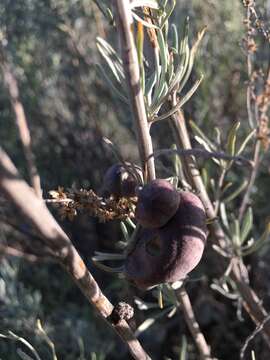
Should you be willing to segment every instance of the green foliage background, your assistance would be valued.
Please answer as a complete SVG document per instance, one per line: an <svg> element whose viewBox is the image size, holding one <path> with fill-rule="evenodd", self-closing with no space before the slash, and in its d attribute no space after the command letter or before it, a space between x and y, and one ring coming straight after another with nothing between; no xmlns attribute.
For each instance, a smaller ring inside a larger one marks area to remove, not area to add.
<svg viewBox="0 0 270 360"><path fill-rule="evenodd" d="M105 169L116 160L102 142L102 136L106 136L116 143L127 160L137 161L137 151L132 123L128 110L110 91L94 65L102 61L96 47L96 37L105 35L111 40L115 40L112 29L105 21L94 2L87 0L15 0L2 0L0 4L0 37L6 38L9 60L13 63L32 135L33 147L45 194L59 185L69 188L72 184L99 189ZM23 260L0 257L0 334L10 330L28 339L40 353L42 359L51 359L48 347L35 330L37 318L41 319L45 329L55 345L58 359L127 359L128 355L122 343L93 311L80 293L56 264L29 264ZM189 15L193 37L205 25L209 26L195 66L195 72L203 72L205 76L203 83L184 110L210 137L214 137L213 127L218 126L222 131L223 141L228 130L236 120L241 120L241 137L247 134L246 89L247 74L246 59L241 44L245 29L243 23L245 15L241 1L229 0L184 0L178 2L173 21L178 25ZM254 326L246 318L244 323L238 321L236 304L216 294L209 288L212 278L218 275L218 269L212 267L216 254L212 252L210 247L196 274L205 278L199 284L195 282L188 285L198 320L215 355L221 359L238 359L240 347ZM135 290L129 290L126 283L93 268L90 258L94 250L113 249L114 242L120 235L117 224L100 225L94 220L83 216L71 223L61 222L85 258L105 292L113 302L134 296ZM153 359L179 358L181 339L185 333L188 340L189 359L196 359L196 351L181 314L177 313L172 319L161 318L140 336L147 349L154 354ZM23 154L8 96L0 74L0 142L27 179ZM269 196L269 155L265 155L253 194L255 218L254 234L263 230L265 218L270 214ZM265 251L248 258L253 284L269 307L269 251ZM0 338L0 360L18 360L17 343ZM266 359L267 351L259 336L253 341L253 347L258 353L258 359ZM257 60L257 64L267 71L268 64L269 45L264 43L265 52ZM155 145L164 144L159 135L167 130L165 122L158 125L154 131ZM0 232L1 241L16 239L17 235L4 227ZM137 315L138 324L152 314L142 312ZM266 16L267 1L260 1L262 16ZM239 174L232 175L235 182L245 173L245 169L239 169ZM153 301L149 293L145 299ZM247 151L247 156L252 150L251 146ZM232 206L237 207L237 200Z"/></svg>

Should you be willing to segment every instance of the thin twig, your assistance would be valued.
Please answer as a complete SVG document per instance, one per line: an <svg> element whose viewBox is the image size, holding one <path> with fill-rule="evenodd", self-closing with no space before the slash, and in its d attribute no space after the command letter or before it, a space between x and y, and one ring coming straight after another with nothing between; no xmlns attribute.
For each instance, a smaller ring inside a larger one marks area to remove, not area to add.
<svg viewBox="0 0 270 360"><path fill-rule="evenodd" d="M200 353L200 358L204 360L208 360L212 359L210 349L207 343L203 334L200 329L198 322L196 320L190 300L186 291L184 287L181 287L180 289L176 291L176 295L181 305L186 323L190 331L198 349Z"/></svg>
<svg viewBox="0 0 270 360"><path fill-rule="evenodd" d="M17 257L21 258L25 260L33 263L40 262L48 261L52 261L52 258L50 257L36 256L38 255L30 254L25 252L10 246L6 245L0 244L0 255L10 256Z"/></svg>
<svg viewBox="0 0 270 360"><path fill-rule="evenodd" d="M4 80L8 90L10 99L14 113L15 113L16 121L26 160L29 175L32 186L37 196L42 197L42 192L40 184L40 178L36 167L35 162L34 156L32 151L31 138L29 129L25 113L24 108L20 100L19 90L18 86L17 81L13 73L5 55L3 47L0 40L0 66L3 72Z"/></svg>
<svg viewBox="0 0 270 360"><path fill-rule="evenodd" d="M116 0L115 5L117 16L117 28L120 34L123 61L125 73L125 76L129 91L129 97L136 130L137 140L142 166L145 178L152 181L155 177L155 172L154 159L152 158L147 161L146 160L153 151L152 143L149 130L149 126L146 111L143 94L140 83L140 73L137 53L132 30L133 21L129 1L125 0Z"/></svg>
<svg viewBox="0 0 270 360"><path fill-rule="evenodd" d="M254 122L252 108L252 90L251 86L252 66L252 53L248 48L248 44L250 43L251 39L251 31L252 31L250 18L251 14L251 3L248 3L247 6L247 62L248 80L249 78L247 89L246 104L247 102L247 111L249 124L252 130L254 127Z"/></svg>
<svg viewBox="0 0 270 360"><path fill-rule="evenodd" d="M214 158L218 159L231 160L238 162L243 163L253 168L253 162L248 159L245 158L240 156L232 156L228 154L219 152L210 152L203 149L196 148L181 150L175 149L167 149L157 150L152 154L148 158L154 157L158 157L162 155L172 154L176 154L182 157L191 157L189 156L201 157L207 159Z"/></svg>
<svg viewBox="0 0 270 360"><path fill-rule="evenodd" d="M239 213L239 221L241 222L245 213L247 207L249 203L252 190L258 173L260 162L260 154L261 144L260 140L257 139L256 141L254 153L253 162L254 165L252 170L250 176L247 188L241 203Z"/></svg>
<svg viewBox="0 0 270 360"><path fill-rule="evenodd" d="M269 315L265 317L265 318L262 322L262 323L257 326L253 332L249 335L245 341L245 342L242 348L241 347L240 355L240 359L244 359L245 352L251 340L253 340L256 335L260 332L261 332L266 323L270 320L270 313Z"/></svg>
<svg viewBox="0 0 270 360"><path fill-rule="evenodd" d="M243 299L243 303L246 310L252 319L257 325L261 323L267 314L267 313L258 297L251 287L247 284L248 272L241 259L233 262L231 276L237 287ZM196 164L196 160L191 156L185 159L187 170L191 177L193 185L197 192L205 208L207 216L209 219L215 218L215 210L209 197ZM176 136L178 149L192 149L192 148L184 117L181 110L172 116L172 120ZM213 221L209 226L214 239L220 246L222 248L226 247L225 235L218 221ZM267 344L270 345L270 324L266 324L263 330Z"/></svg>
<svg viewBox="0 0 270 360"><path fill-rule="evenodd" d="M147 119L142 91L140 85L140 78L137 54L134 43L133 35L131 31L131 16L129 8L129 2L125 0L117 0L118 24L118 28L120 31L122 44L123 58L123 62L125 65L125 72L130 91L130 102L131 102L134 115L135 124L137 131L137 140L142 164L147 166L147 170L148 180L153 180L155 177L155 172L153 150L152 140L149 131L149 126L147 123ZM191 304L187 292L183 301L183 310L185 314L192 314L194 321L192 324L186 316L185 317L189 327L192 329L193 325L197 323L195 319ZM198 346L200 353L202 350L202 344L206 343L202 334L198 338L194 339L196 344ZM197 325L197 328L194 332L198 331L199 327ZM205 348L202 352L206 352ZM207 343L206 346L208 348Z"/></svg>
<svg viewBox="0 0 270 360"><path fill-rule="evenodd" d="M216 205L214 206L216 217L218 214L219 208L221 199L222 189L224 182L227 170L227 168L226 167L222 168L218 181L217 188L217 190L214 204Z"/></svg>
<svg viewBox="0 0 270 360"><path fill-rule="evenodd" d="M6 153L0 147L0 188L15 206L23 213L25 217L34 227L40 236L44 239L44 243L54 251L56 258L62 266L69 274L73 280L78 286L86 297L93 305L101 316L109 323L128 346L130 352L134 358L139 360L144 359L151 359L145 352L136 338L125 320L120 321L116 324L112 324L108 318L113 310L113 306L102 292L97 283L87 268L82 259L66 234L62 229L48 210L44 202L36 196L28 185L20 176L17 170Z"/></svg>
<svg viewBox="0 0 270 360"><path fill-rule="evenodd" d="M247 106L247 111L250 128L254 128L257 124L257 134L259 131L259 124L258 113L256 110L256 103L252 108L253 99L255 95L254 94L252 86L253 59L253 53L249 47L249 45L252 41L252 30L251 17L254 10L255 12L253 0L245 3L246 5L247 15L246 19L247 31L246 39L247 43L247 73L249 81L248 82L246 98ZM256 139L254 150L253 160L254 166L251 172L248 185L240 206L239 215L239 222L242 220L250 199L251 193L258 173L259 165L259 160L261 145L260 139ZM256 124L254 123L256 119Z"/></svg>

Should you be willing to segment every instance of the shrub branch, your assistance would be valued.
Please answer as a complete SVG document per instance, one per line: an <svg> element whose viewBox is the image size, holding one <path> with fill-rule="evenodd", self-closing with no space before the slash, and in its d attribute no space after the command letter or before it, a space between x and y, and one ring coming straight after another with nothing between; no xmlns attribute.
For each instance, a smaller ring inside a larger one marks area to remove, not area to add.
<svg viewBox="0 0 270 360"><path fill-rule="evenodd" d="M151 180L155 179L155 172L154 159L150 158L147 162L148 157L153 153L153 148L149 130L150 130L147 117L143 94L140 83L140 73L137 53L134 41L133 33L131 29L132 25L132 18L129 1L125 0L116 0L115 5L117 16L117 28L119 32L121 41L122 56L125 73L125 76L129 92L129 98L133 116L137 136L137 140L143 171L147 173L146 179Z"/></svg>
<svg viewBox="0 0 270 360"><path fill-rule="evenodd" d="M38 197L42 197L42 192L40 184L40 178L36 167L35 162L34 156L32 150L31 138L26 116L23 105L20 100L19 90L16 78L7 59L2 45L0 40L0 67L1 67L5 83L8 90L9 96L11 103L16 119L16 123L18 128L19 134L23 147L24 154L26 159L27 167L30 180L32 186Z"/></svg>
<svg viewBox="0 0 270 360"><path fill-rule="evenodd" d="M232 271L231 275L243 300L244 306L246 310L257 326L264 320L267 315L266 311L262 305L262 303L252 288L248 284L248 272L241 258L233 261ZM199 171L196 162L192 156L185 157L185 162L187 170L192 180L194 187L202 201L206 210L207 217L211 219L216 218L215 211L204 185ZM187 150L192 148L184 117L182 112L180 110L172 116L173 124L177 141L177 148ZM209 226L215 242L219 244L222 248L226 246L225 235L218 221L213 221ZM266 323L263 329L264 336L268 345L270 344L270 323Z"/></svg>
<svg viewBox="0 0 270 360"><path fill-rule="evenodd" d="M148 180L152 180L155 179L155 172L153 148L151 135L150 136L142 90L140 84L140 74L137 54L134 42L133 34L131 29L132 19L128 1L124 0L116 0L116 9L118 17L118 30L120 31L120 35L122 48L122 55L126 79L129 89L129 94L135 125L137 132L137 140L141 161L143 168L147 170ZM211 359L209 348L195 318L190 300L185 290L184 290L178 294L184 313L185 319L200 353L203 359ZM192 317L193 321L189 321Z"/></svg>
<svg viewBox="0 0 270 360"><path fill-rule="evenodd" d="M144 359L150 359L143 349L139 342L135 337L126 321L122 320L116 324L112 324L108 319L112 312L113 306L104 295L93 277L86 267L82 259L66 234L48 210L44 202L34 194L32 190L20 176L16 168L6 153L0 147L0 188L24 216L34 227L46 245L52 249L57 260L68 273L81 290L85 296L98 312L117 333L128 346L130 352L134 358L139 360Z"/></svg>

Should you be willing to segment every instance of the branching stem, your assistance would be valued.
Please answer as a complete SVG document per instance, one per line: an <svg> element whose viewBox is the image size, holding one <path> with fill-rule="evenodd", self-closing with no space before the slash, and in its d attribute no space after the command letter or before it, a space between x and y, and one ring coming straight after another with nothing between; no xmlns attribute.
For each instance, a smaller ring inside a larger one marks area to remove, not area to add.
<svg viewBox="0 0 270 360"><path fill-rule="evenodd" d="M144 170L144 177L149 181L155 178L154 158L147 160L153 151L153 148L149 130L149 126L146 111L143 93L140 83L140 73L137 53L134 40L132 28L133 24L129 1L125 0L116 0L117 28L120 34L122 52L122 56L124 67L126 80L129 91L129 98L136 130L138 147L140 155L140 159Z"/></svg>
<svg viewBox="0 0 270 360"><path fill-rule="evenodd" d="M43 239L45 244L54 251L55 257L62 266L69 274L88 300L95 307L98 312L114 329L127 345L134 359L141 360L150 360L150 358L146 353L134 335L126 321L122 320L116 324L112 324L108 319L113 309L113 305L109 301L102 292L97 283L87 268L84 262L66 234L48 210L44 202L34 194L32 190L20 176L17 170L6 153L0 147L0 190L9 198L25 217L35 228L39 236Z"/></svg>

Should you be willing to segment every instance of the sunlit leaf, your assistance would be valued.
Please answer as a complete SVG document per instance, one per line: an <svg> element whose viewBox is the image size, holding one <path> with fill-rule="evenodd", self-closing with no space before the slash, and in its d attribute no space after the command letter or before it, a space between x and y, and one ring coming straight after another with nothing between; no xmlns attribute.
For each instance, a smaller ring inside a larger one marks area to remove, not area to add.
<svg viewBox="0 0 270 360"><path fill-rule="evenodd" d="M240 227L239 220L235 218L232 224L232 241L233 243L236 247L237 248L241 245L240 236Z"/></svg>
<svg viewBox="0 0 270 360"><path fill-rule="evenodd" d="M181 108L190 98L194 93L200 84L202 80L203 77L201 77L201 79L197 81L185 96L170 110L164 114L160 115L153 120L158 121L163 120L171 116Z"/></svg>
<svg viewBox="0 0 270 360"><path fill-rule="evenodd" d="M174 9L176 4L176 0L172 0L171 4L166 4L165 8L165 12L166 14L160 26L161 28L162 29L164 25L165 25L168 19L171 15Z"/></svg>
<svg viewBox="0 0 270 360"><path fill-rule="evenodd" d="M247 250L241 252L243 256L249 255L255 252L260 250L263 247L267 245L268 247L270 244L269 238L270 232L269 226L270 228L269 221L266 225L265 230L259 239L254 242Z"/></svg>
<svg viewBox="0 0 270 360"><path fill-rule="evenodd" d="M164 311L159 311L158 313L147 319L138 327L135 333L135 336L139 336L141 333L145 331L156 322L156 320L162 317L168 313L170 310L171 312L172 307L169 307L163 310Z"/></svg>
<svg viewBox="0 0 270 360"><path fill-rule="evenodd" d="M140 22L146 27L155 29L159 29L160 28L151 22L148 22L146 21L135 13L136 12L132 12L132 14L136 21L137 20L139 22Z"/></svg>
<svg viewBox="0 0 270 360"><path fill-rule="evenodd" d="M145 93L145 74L143 60L144 62L143 46L144 48L144 31L142 23L138 22L137 39L136 44L137 42L137 47L138 59L140 70L140 77L141 85L143 93Z"/></svg>
<svg viewBox="0 0 270 360"><path fill-rule="evenodd" d="M122 220L120 223L121 230L126 241L128 241L129 237L129 234L126 226L124 222Z"/></svg>
<svg viewBox="0 0 270 360"><path fill-rule="evenodd" d="M22 360L34 360L34 358L33 358L28 355L23 351L22 351L19 347L16 351L19 356Z"/></svg>
<svg viewBox="0 0 270 360"><path fill-rule="evenodd" d="M180 84L178 91L180 93L185 85L190 76L194 63L195 57L202 39L205 33L206 29L206 27L205 27L198 33L197 38L191 49L189 58L187 70L183 79Z"/></svg>
<svg viewBox="0 0 270 360"><path fill-rule="evenodd" d="M116 80L120 83L124 78L124 72L123 68L122 61L116 52L108 42L103 39L99 37L97 39L97 46L99 51L107 63L113 74Z"/></svg>
<svg viewBox="0 0 270 360"><path fill-rule="evenodd" d="M179 360L187 360L187 341L185 336L184 335L182 336L181 349L179 355Z"/></svg>
<svg viewBox="0 0 270 360"><path fill-rule="evenodd" d="M153 89L156 83L157 78L156 73L157 72L153 72L150 77L146 80L145 91L145 96L147 97L148 103L150 106L152 102L151 97L152 99L151 94Z"/></svg>
<svg viewBox="0 0 270 360"><path fill-rule="evenodd" d="M113 273L122 273L124 269L124 266L114 267L114 268L103 264L97 261L94 261L92 258L94 265L95 263L95 266L106 272Z"/></svg>
<svg viewBox="0 0 270 360"><path fill-rule="evenodd" d="M33 346L25 339L24 338L17 335L13 332L12 331L8 331L8 335L5 335L0 333L0 338L2 338L14 340L19 342L26 346L31 352L34 355L36 360L41 360L40 356L39 355Z"/></svg>
<svg viewBox="0 0 270 360"><path fill-rule="evenodd" d="M52 360L57 360L57 354L56 356L55 346L54 344L49 337L42 326L41 322L38 318L37 323L37 328L39 332L39 333L48 345L50 347L52 354Z"/></svg>
<svg viewBox="0 0 270 360"><path fill-rule="evenodd" d="M222 201L220 204L220 214L222 222L224 226L227 230L228 231L230 232L230 229L228 220L226 207L224 203Z"/></svg>
<svg viewBox="0 0 270 360"><path fill-rule="evenodd" d="M244 140L239 148L237 152L237 155L240 155L244 150L248 143L253 137L256 133L256 129L255 129L251 131Z"/></svg>
<svg viewBox="0 0 270 360"><path fill-rule="evenodd" d="M115 260L121 260L125 259L126 256L124 254L108 253L103 252L95 251L95 256L92 257L92 260L94 261L98 261Z"/></svg>
<svg viewBox="0 0 270 360"><path fill-rule="evenodd" d="M200 136L208 145L211 150L212 151L216 151L217 149L216 147L211 141L199 127L193 120L190 120L189 123L192 129L195 134Z"/></svg>
<svg viewBox="0 0 270 360"><path fill-rule="evenodd" d="M179 43L178 32L177 28L175 24L172 24L171 28L172 30L172 47L171 45L172 50L176 53L178 53L179 49Z"/></svg>
<svg viewBox="0 0 270 360"><path fill-rule="evenodd" d="M158 9L159 7L158 2L155 0L133 0L130 4L130 8L132 9L138 7L149 7L154 9Z"/></svg>
<svg viewBox="0 0 270 360"><path fill-rule="evenodd" d="M144 301L137 297L134 300L135 304L137 305L138 309L143 311L151 309L156 309L158 308L158 304L155 302L148 302Z"/></svg>
<svg viewBox="0 0 270 360"><path fill-rule="evenodd" d="M230 155L234 156L235 154L236 138L237 132L240 126L240 122L236 122L232 127L229 132L227 143L227 150Z"/></svg>
<svg viewBox="0 0 270 360"><path fill-rule="evenodd" d="M113 80L108 76L106 72L100 64L98 64L96 65L99 70L100 71L104 78L107 82L109 87L110 87L112 92L116 95L124 102L127 104L129 104L129 102L128 100L123 94L120 90L118 90L117 86L113 84Z"/></svg>

